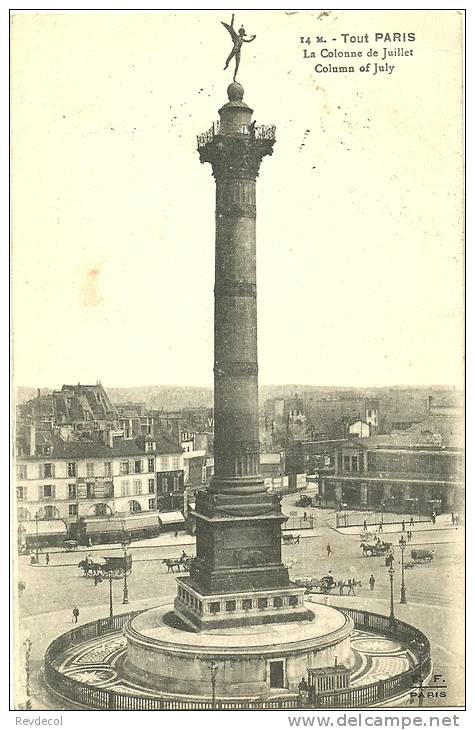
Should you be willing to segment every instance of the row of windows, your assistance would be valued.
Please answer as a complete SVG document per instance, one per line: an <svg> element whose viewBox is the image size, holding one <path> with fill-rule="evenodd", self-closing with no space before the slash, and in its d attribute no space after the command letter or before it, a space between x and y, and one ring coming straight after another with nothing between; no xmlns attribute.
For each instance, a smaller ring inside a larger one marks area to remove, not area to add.
<svg viewBox="0 0 475 730"><path fill-rule="evenodd" d="M121 485L121 497L130 496L130 480L122 480ZM132 487L133 485L133 495L142 495L142 480L133 480ZM155 481L153 478L148 480L148 492L153 494L155 491Z"/></svg>
<svg viewBox="0 0 475 730"><path fill-rule="evenodd" d="M137 460L131 461L125 460L120 462L120 475L139 474L143 472L142 465L142 460ZM147 472L154 472L155 468L155 462L154 458L148 458L147 461Z"/></svg>
<svg viewBox="0 0 475 730"><path fill-rule="evenodd" d="M138 474L147 472L150 473L155 471L155 457L150 457L146 461L141 459L130 460L124 460L120 462L120 475ZM177 457L165 457L157 458L157 467L161 467L160 471L177 470L181 470L181 460L178 455ZM55 463L43 463L37 465L38 469L38 478L42 479L46 478L55 478ZM78 477L78 466L77 462L67 462L67 477ZM87 477L95 477L98 465L96 462L86 462L86 473ZM17 479L22 480L27 479L27 464L17 464ZM112 461L104 461L102 471L104 476L112 476Z"/></svg>
<svg viewBox="0 0 475 730"><path fill-rule="evenodd" d="M86 491L82 494L82 498L109 497L113 497L113 489L111 484L104 486L102 483L98 484L92 483L85 485ZM56 499L56 489L55 485L43 485L38 488L38 499ZM18 500L27 500L28 491L26 486L17 486L16 491ZM68 499L78 499L78 488L76 484L68 484ZM134 480L133 484L134 494L142 494L142 484L141 480ZM121 486L122 496L126 496L130 494L130 486L128 481L124 481ZM148 479L148 490L151 494L155 492L155 478Z"/></svg>
<svg viewBox="0 0 475 730"><path fill-rule="evenodd" d="M58 509L52 505L46 505L41 510L41 514L38 515L39 519L58 519L60 516ZM18 518L20 521L27 520L31 520L31 514L26 508L20 507L18 510ZM96 509L95 514L97 516L105 516L110 513L110 509L108 509L107 504L97 505L98 509ZM134 500L129 503L129 512L134 513L142 510L140 504ZM68 516L77 516L78 512L78 507L76 503L68 505ZM148 499L148 510L156 510L156 499Z"/></svg>

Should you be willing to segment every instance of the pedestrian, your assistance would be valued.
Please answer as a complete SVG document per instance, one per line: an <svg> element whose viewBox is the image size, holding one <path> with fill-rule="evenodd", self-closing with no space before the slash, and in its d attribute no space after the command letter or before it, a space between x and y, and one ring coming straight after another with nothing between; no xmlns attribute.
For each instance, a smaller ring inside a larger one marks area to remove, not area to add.
<svg viewBox="0 0 475 730"><path fill-rule="evenodd" d="M412 528L414 525L414 521L413 516L410 517L410 522L409 524Z"/></svg>
<svg viewBox="0 0 475 730"><path fill-rule="evenodd" d="M455 516L453 512L451 514L452 525L456 524L455 523Z"/></svg>
<svg viewBox="0 0 475 730"><path fill-rule="evenodd" d="M405 532L405 520L403 519L401 524L402 528L402 532Z"/></svg>
<svg viewBox="0 0 475 730"><path fill-rule="evenodd" d="M366 531L367 531L367 523L366 518L363 523L363 530Z"/></svg>
<svg viewBox="0 0 475 730"><path fill-rule="evenodd" d="M49 565L50 557L48 552L46 552L45 557L46 565Z"/></svg>
<svg viewBox="0 0 475 730"><path fill-rule="evenodd" d="M383 532L383 525L382 521L380 521L378 529L378 532Z"/></svg>
<svg viewBox="0 0 475 730"><path fill-rule="evenodd" d="M352 594L355 595L356 595L354 589L356 582L356 580L351 578L349 578L348 581L348 586L349 590L348 591L348 595Z"/></svg>
<svg viewBox="0 0 475 730"><path fill-rule="evenodd" d="M178 536L178 531L176 530L174 534L175 538L179 537Z"/></svg>
<svg viewBox="0 0 475 730"><path fill-rule="evenodd" d="M431 519L434 526L436 523L436 515L434 511L432 514L432 518Z"/></svg>
<svg viewBox="0 0 475 730"><path fill-rule="evenodd" d="M326 548L328 557L330 557L331 551L332 553L331 547L328 543Z"/></svg>
<svg viewBox="0 0 475 730"><path fill-rule="evenodd" d="M72 613L72 621L73 623L77 623L78 622L79 612L79 608L78 610L77 606L74 606Z"/></svg>
<svg viewBox="0 0 475 730"><path fill-rule="evenodd" d="M408 542L412 542L412 531L408 531L407 536L408 534Z"/></svg>
<svg viewBox="0 0 475 730"><path fill-rule="evenodd" d="M298 684L298 689L299 695L302 699L303 698L308 696L308 685L304 677Z"/></svg>
<svg viewBox="0 0 475 730"><path fill-rule="evenodd" d="M343 595L344 582L343 581L339 581L338 583L339 587L339 594L342 595Z"/></svg>
<svg viewBox="0 0 475 730"><path fill-rule="evenodd" d="M375 582L375 578L373 574L371 574L369 580L369 584L371 592L372 591L374 590Z"/></svg>
<svg viewBox="0 0 475 730"><path fill-rule="evenodd" d="M303 520L306 521L307 521L307 513L308 512L304 511L303 516Z"/></svg>

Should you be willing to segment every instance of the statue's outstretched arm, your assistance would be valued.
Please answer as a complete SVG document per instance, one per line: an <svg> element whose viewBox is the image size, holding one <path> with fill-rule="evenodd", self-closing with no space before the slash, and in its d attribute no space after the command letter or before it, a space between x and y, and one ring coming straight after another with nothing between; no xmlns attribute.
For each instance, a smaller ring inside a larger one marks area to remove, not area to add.
<svg viewBox="0 0 475 730"><path fill-rule="evenodd" d="M249 38L250 39L245 39L244 37L243 41L248 43L253 41L254 39L255 41L256 35L254 35Z"/></svg>

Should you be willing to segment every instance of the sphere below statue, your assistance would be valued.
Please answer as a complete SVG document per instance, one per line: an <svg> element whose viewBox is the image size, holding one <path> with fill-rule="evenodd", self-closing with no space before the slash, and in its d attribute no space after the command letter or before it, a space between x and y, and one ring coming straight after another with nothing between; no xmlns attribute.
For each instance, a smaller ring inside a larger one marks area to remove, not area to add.
<svg viewBox="0 0 475 730"><path fill-rule="evenodd" d="M227 89L227 93L229 101L242 101L244 94L244 89L242 85L238 82L234 82L229 85Z"/></svg>
<svg viewBox="0 0 475 730"><path fill-rule="evenodd" d="M181 697L202 696L209 693L205 690L210 683L210 666L213 661L218 665L216 677L216 696L223 698L251 698L264 697L275 690L296 692L300 681L307 676L307 669L349 665L351 656L350 637L354 622L344 613L330 607L312 603L308 605L310 620L294 623L279 623L241 627L214 629L195 633L187 628L174 613L171 605L150 609L133 618L124 631L127 641L127 659L124 669L129 679L140 685Z"/></svg>

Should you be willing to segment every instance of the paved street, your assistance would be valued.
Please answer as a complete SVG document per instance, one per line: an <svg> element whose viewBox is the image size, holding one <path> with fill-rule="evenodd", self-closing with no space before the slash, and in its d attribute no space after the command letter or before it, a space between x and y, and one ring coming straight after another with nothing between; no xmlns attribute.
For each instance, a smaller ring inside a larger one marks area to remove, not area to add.
<svg viewBox="0 0 475 730"><path fill-rule="evenodd" d="M462 641L464 587L463 580L464 540L463 527L450 529L422 530L414 535L413 544L430 546L435 552L434 563L416 566L406 571L407 605L399 605L401 573L400 553L397 547L398 533L390 534L396 548L394 587L396 616L422 629L428 636L432 645L435 670L444 674L449 686L455 686L454 672L460 672L455 659L462 654L455 646L456 640ZM22 640L29 634L33 642L32 653L33 673L39 670L45 648L53 638L71 628L71 610L75 604L80 608L80 624L109 614L109 583L105 580L96 587L92 578L84 578L77 564L86 553L50 552L50 566L45 565L43 556L39 567L29 565L29 557L19 557L19 579L26 584L19 603ZM326 510L306 509L317 518L313 531L300 530L300 544L282 546L284 562L290 566L291 577L306 576L321 576L330 570L336 580L354 577L363 583L356 596L329 595L329 604L352 605L387 614L389 610L389 584L388 573L382 557L362 557L359 534L334 530L334 514ZM122 606L123 580L113 582L114 611L118 613L165 602L173 597L175 592L174 576L168 573L162 561L167 557L179 557L183 549L189 554L194 554L193 538L180 533L176 538L172 535L143 543L132 543L133 571L128 580L129 606ZM92 553L94 559L107 555L121 555L120 547L107 546ZM296 495L284 497L284 512L305 510L295 507ZM447 626L452 616L454 631L441 633L440 626ZM370 591L368 580L371 573L376 577L374 591ZM462 698L454 697L452 703L461 702ZM327 554L327 545L331 546L331 555ZM410 544L406 551L407 559L411 548ZM320 596L314 600L325 600Z"/></svg>

